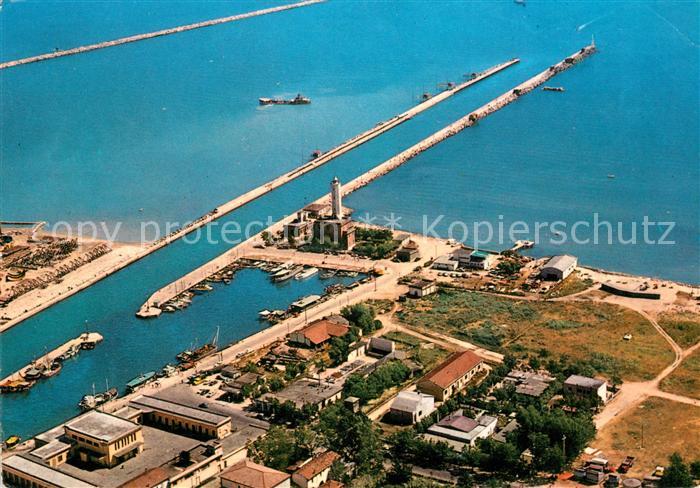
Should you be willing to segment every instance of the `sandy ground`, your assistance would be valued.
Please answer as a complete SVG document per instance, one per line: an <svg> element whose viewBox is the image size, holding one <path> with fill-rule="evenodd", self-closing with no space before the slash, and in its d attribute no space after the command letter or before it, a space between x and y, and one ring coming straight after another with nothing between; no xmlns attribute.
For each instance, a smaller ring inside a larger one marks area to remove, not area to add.
<svg viewBox="0 0 700 488"><path fill-rule="evenodd" d="M118 243L107 243L112 247L112 251L72 271L64 276L60 283L53 282L45 288L35 289L24 294L12 301L4 308L0 309L1 315L6 322L0 326L0 333L5 331L29 317L74 294L117 271L141 255L144 248L138 245Z"/></svg>

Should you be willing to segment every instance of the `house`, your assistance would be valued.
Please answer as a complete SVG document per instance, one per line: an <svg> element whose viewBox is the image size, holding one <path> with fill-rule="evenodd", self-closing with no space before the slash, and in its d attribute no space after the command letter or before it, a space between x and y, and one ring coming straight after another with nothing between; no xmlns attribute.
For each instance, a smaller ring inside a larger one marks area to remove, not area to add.
<svg viewBox="0 0 700 488"><path fill-rule="evenodd" d="M492 268L496 260L496 255L485 251L466 249L467 248L457 249L453 255L453 259L456 259L461 267L463 267L475 269L488 270Z"/></svg>
<svg viewBox="0 0 700 488"><path fill-rule="evenodd" d="M555 281L562 280L569 276L573 272L577 265L577 258L570 255L559 255L551 258L540 270L540 276L545 280Z"/></svg>
<svg viewBox="0 0 700 488"><path fill-rule="evenodd" d="M600 398L602 403L606 403L607 399L607 385L606 381L598 379L577 375L572 375L567 378L563 385L565 390L579 396L596 397Z"/></svg>
<svg viewBox="0 0 700 488"><path fill-rule="evenodd" d="M448 357L445 361L435 368L420 380L417 384L417 389L419 392L432 395L437 401L444 401L456 393L463 389L474 376L485 369L483 359L471 351L464 351L455 353Z"/></svg>
<svg viewBox="0 0 700 488"><path fill-rule="evenodd" d="M290 342L304 345L308 347L317 347L321 346L329 341L334 337L343 337L350 331L349 327L341 324L334 320L323 319L319 319L298 331L292 332L289 337Z"/></svg>
<svg viewBox="0 0 700 488"><path fill-rule="evenodd" d="M437 270L452 271L458 270L459 261L449 256L441 256L434 260L433 265L432 263L432 268Z"/></svg>
<svg viewBox="0 0 700 488"><path fill-rule="evenodd" d="M390 416L394 422L402 424L414 424L427 416L435 410L433 396L416 392L402 391L397 395L390 408Z"/></svg>
<svg viewBox="0 0 700 488"><path fill-rule="evenodd" d="M427 431L429 440L448 440L456 442L458 447L463 447L464 445L475 446L477 439L486 439L494 433L497 425L497 418L489 415L480 415L475 418L468 417L464 415L462 410L459 410L433 425Z"/></svg>
<svg viewBox="0 0 700 488"><path fill-rule="evenodd" d="M58 471L27 455L20 454L3 459L2 479L10 486L17 486L63 488L97 488L96 485L89 483L69 474Z"/></svg>
<svg viewBox="0 0 700 488"><path fill-rule="evenodd" d="M367 355L375 357L382 357L392 353L395 351L395 343L391 340L380 337L371 337L367 347Z"/></svg>
<svg viewBox="0 0 700 488"><path fill-rule="evenodd" d="M318 488L322 485L327 482L331 467L334 463L340 459L339 455L332 451L327 451L315 456L305 463L294 472L292 476L292 480L294 484L302 488Z"/></svg>
<svg viewBox="0 0 700 488"><path fill-rule="evenodd" d="M245 459L235 464L220 474L221 488L290 488L290 475L253 462L248 459Z"/></svg>
<svg viewBox="0 0 700 488"><path fill-rule="evenodd" d="M492 439L497 442L506 443L507 441L508 434L517 430L519 427L517 420L512 420L507 424L499 431L492 436Z"/></svg>
<svg viewBox="0 0 700 488"><path fill-rule="evenodd" d="M420 279L416 279L408 284L409 289L408 294L409 296L418 298L426 296L433 294L437 292L437 287L435 282L431 280Z"/></svg>
<svg viewBox="0 0 700 488"><path fill-rule="evenodd" d="M405 244L401 248L397 250L396 255L397 259L402 262L410 262L420 258L420 253L418 244L414 240L410 240Z"/></svg>

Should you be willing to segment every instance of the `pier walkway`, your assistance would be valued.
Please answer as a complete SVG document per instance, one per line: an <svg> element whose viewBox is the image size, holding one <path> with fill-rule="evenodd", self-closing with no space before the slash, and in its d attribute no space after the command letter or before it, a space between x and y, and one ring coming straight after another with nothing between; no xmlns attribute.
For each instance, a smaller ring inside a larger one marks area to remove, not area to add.
<svg viewBox="0 0 700 488"><path fill-rule="evenodd" d="M557 74L567 69L595 52L595 45L591 44L552 66L458 120L356 178L342 187L343 196L351 193L404 164L414 157L448 138L477 123L477 121L499 110L544 83ZM162 311L157 307L215 273L230 265L237 260L257 251L255 246L259 241L261 232L152 294L135 315L142 318L158 317ZM284 225L296 217L295 213L265 229L269 233L274 234L280 231ZM317 199L314 203L328 203L329 195Z"/></svg>
<svg viewBox="0 0 700 488"><path fill-rule="evenodd" d="M67 342L62 345L38 358L34 359L31 363L23 367L1 380L0 384L4 384L12 381L23 380L22 372L38 364L50 364L55 361L61 356L70 350L83 348L83 344L95 344L103 341L103 336L96 332L87 332L82 334L78 337Z"/></svg>
<svg viewBox="0 0 700 488"><path fill-rule="evenodd" d="M187 31L236 21L302 7L323 2L327 0L308 0L301 2L279 6L221 18L214 19L148 33L140 34L117 39L64 50L57 50L53 52L0 63L0 69L4 69L27 64L68 56L125 44Z"/></svg>
<svg viewBox="0 0 700 488"><path fill-rule="evenodd" d="M471 79L418 104L400 114L380 123L342 143L309 162L286 173L223 204L179 229L144 246L135 252L130 252L117 262L98 272L91 278L56 295L48 301L43 301L33 306L25 306L14 315L8 308L4 310L3 317L7 317L6 322L0 326L0 333L39 312L131 264L223 216L247 204L350 151L375 138L467 88L519 62L517 58L494 66L478 74Z"/></svg>

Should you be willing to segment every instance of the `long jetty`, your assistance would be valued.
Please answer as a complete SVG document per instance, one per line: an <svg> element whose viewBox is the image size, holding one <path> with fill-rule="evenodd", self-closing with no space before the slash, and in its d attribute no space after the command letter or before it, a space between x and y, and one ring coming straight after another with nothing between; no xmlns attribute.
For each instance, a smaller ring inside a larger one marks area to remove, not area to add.
<svg viewBox="0 0 700 488"><path fill-rule="evenodd" d="M0 381L0 387L5 386L12 382L23 381L24 377L24 372L36 365L50 364L57 360L61 360L61 356L74 349L83 349L88 344L97 344L103 340L103 336L96 332L87 332L82 334L78 337L67 342L53 350L34 360L30 364L26 365L13 373L9 375Z"/></svg>
<svg viewBox="0 0 700 488"><path fill-rule="evenodd" d="M497 65L477 74L472 78L412 107L403 113L381 122L324 153L309 162L290 171L223 204L179 229L150 243L137 253L133 254L100 273L92 279L65 292L61 295L16 315L0 327L1 333L24 320L102 279L139 260L223 216L306 174L373 139L471 86L501 71L518 63L519 59L515 58Z"/></svg>
<svg viewBox="0 0 700 488"><path fill-rule="evenodd" d="M4 69L66 56L74 55L96 50L178 33L236 21L307 6L327 1L325 0L307 0L301 2L264 9L254 11L236 15L189 24L148 33L140 34L78 47L64 50L59 50L52 52L11 61L0 63L0 69Z"/></svg>
<svg viewBox="0 0 700 488"><path fill-rule="evenodd" d="M595 52L595 44L590 44L575 53L487 103L421 141L364 173L342 187L342 195L347 195L395 169L423 152L465 129L474 125L480 120L497 111L533 90L558 74L566 70ZM254 245L259 239L261 232L164 287L152 294L135 315L142 318L158 317L161 312L159 306L241 258L245 258L256 251ZM273 234L282 229L284 225L295 218L295 213L263 230ZM318 198L314 203L327 203L329 196Z"/></svg>

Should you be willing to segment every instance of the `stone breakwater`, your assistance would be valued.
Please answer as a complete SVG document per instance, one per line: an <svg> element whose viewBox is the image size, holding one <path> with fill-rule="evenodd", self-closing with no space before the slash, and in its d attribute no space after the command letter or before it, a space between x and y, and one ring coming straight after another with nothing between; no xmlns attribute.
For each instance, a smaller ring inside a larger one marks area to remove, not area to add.
<svg viewBox="0 0 700 488"><path fill-rule="evenodd" d="M78 47L65 50L57 50L53 52L6 62L0 63L0 69L4 69L13 67L52 59L62 57L74 55L96 50L173 34L206 27L242 20L249 18L283 11L307 6L327 1L325 0L308 0L302 2L265 9L255 11L237 15L214 19L210 20L161 30L153 32L135 35L117 39Z"/></svg>

